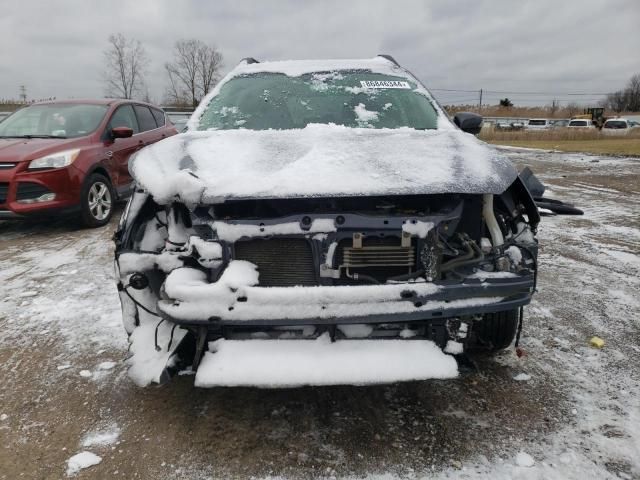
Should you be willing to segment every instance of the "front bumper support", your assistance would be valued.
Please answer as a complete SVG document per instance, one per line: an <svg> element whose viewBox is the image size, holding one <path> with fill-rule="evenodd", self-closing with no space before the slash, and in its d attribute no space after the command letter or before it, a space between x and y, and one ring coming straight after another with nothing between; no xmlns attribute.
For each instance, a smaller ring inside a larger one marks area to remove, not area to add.
<svg viewBox="0 0 640 480"><path fill-rule="evenodd" d="M163 309L163 305L170 305L172 301L162 300L157 303L157 311L164 319L179 325L188 326L208 326L211 330L227 326L259 326L264 327L310 325L322 325L398 323L429 320L513 310L530 303L534 286L534 275L528 274L512 278L477 280L468 280L462 283L448 284L440 284L441 288L437 293L421 296L411 295L411 284L407 284L401 297L385 304L392 303L399 305L398 312L387 312L380 314L350 315L336 315L329 317L303 317L299 318L265 319L260 318L258 306L254 318L244 319L222 318L215 317L187 320L171 316ZM474 304L473 299L486 299L493 298L498 300L490 302L478 302ZM414 305L415 311L406 311L407 302ZM432 303L435 308L428 308Z"/></svg>

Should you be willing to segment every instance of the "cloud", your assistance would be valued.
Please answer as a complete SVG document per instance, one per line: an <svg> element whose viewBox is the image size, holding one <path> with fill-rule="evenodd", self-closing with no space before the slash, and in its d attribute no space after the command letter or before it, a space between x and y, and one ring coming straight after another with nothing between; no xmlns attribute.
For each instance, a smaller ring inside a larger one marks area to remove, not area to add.
<svg viewBox="0 0 640 480"><path fill-rule="evenodd" d="M218 45L225 57L225 70L233 67L242 57L251 56L262 59L371 57L379 53L389 53L431 87L470 90L534 92L584 92L599 93L620 89L632 74L640 72L640 62L638 57L640 5L636 0L615 0L607 2L596 0L516 2L511 1L439 1L397 0L392 2L355 0L348 2L333 0L316 1L274 0L267 2L228 0L212 2L202 0L182 1L154 0L95 2L80 0L62 0L53 2L14 2L3 10L0 26L4 38L0 82L0 98L16 98L23 83L31 98L103 96L103 53L109 34L119 32L142 41L151 60L147 80L151 96L160 102L165 86L164 62L170 60L173 43L178 39L194 37ZM442 102L476 98L473 92L438 92ZM518 102L550 102L552 98L522 95L510 95ZM501 94L486 93L484 98L495 102Z"/></svg>

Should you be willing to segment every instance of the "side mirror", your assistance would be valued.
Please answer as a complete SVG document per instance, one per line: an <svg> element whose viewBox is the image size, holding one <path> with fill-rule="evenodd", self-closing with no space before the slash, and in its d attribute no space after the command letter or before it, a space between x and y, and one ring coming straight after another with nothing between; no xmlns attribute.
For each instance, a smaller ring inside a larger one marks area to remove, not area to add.
<svg viewBox="0 0 640 480"><path fill-rule="evenodd" d="M483 123L483 117L474 113L468 112L460 112L454 115L454 123L463 131L475 135L479 134L481 130Z"/></svg>
<svg viewBox="0 0 640 480"><path fill-rule="evenodd" d="M110 130L110 135L112 139L121 138L128 138L132 136L133 135L133 131L131 128L127 127L115 127Z"/></svg>

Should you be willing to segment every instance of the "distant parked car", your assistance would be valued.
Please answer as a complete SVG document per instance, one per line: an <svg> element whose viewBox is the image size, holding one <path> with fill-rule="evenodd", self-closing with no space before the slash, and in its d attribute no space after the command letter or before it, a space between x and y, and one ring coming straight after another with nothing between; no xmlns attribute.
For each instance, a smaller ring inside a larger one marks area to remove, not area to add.
<svg viewBox="0 0 640 480"><path fill-rule="evenodd" d="M192 112L168 112L166 113L170 120L176 128L178 132L183 132L185 129L188 121L192 114Z"/></svg>
<svg viewBox="0 0 640 480"><path fill-rule="evenodd" d="M568 126L569 122L570 121L565 119L561 119L559 120L553 120L551 123L551 128L557 129L558 128L564 128Z"/></svg>
<svg viewBox="0 0 640 480"><path fill-rule="evenodd" d="M495 123L495 129L499 131L509 131L520 130L524 128L524 124L521 122L513 122L499 121Z"/></svg>
<svg viewBox="0 0 640 480"><path fill-rule="evenodd" d="M547 119L530 119L527 123L526 130L535 131L543 130L547 130L551 128L551 121Z"/></svg>
<svg viewBox="0 0 640 480"><path fill-rule="evenodd" d="M592 121L587 119L573 119L568 123L567 128L576 129L594 129L596 128Z"/></svg>
<svg viewBox="0 0 640 480"><path fill-rule="evenodd" d="M73 100L36 103L17 111L0 124L0 219L22 218L31 215L78 213L86 226L94 227L106 224L112 215L114 201L129 195L134 184L127 167L130 155L146 146L178 132L166 119L164 112L156 107L145 103L120 100L103 99L99 100Z"/></svg>
<svg viewBox="0 0 640 480"><path fill-rule="evenodd" d="M611 135L620 136L628 134L630 130L635 127L630 122L625 119L619 118L614 119L609 119L604 122L602 130L602 133L606 135Z"/></svg>
<svg viewBox="0 0 640 480"><path fill-rule="evenodd" d="M12 112L2 111L0 113L0 122L1 122L10 115L11 115Z"/></svg>

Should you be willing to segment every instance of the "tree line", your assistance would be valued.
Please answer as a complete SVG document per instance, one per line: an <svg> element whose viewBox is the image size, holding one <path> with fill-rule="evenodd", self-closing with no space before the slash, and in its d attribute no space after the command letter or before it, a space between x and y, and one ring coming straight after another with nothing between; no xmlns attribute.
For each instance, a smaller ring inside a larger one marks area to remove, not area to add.
<svg viewBox="0 0 640 480"><path fill-rule="evenodd" d="M223 61L222 53L214 46L197 39L186 39L175 41L172 60L164 65L167 81L163 102L171 105L195 107L219 80ZM137 98L149 100L149 96L145 78L150 62L145 48L139 40L128 38L119 33L110 35L108 39L109 44L104 53L106 64L104 75L105 93L109 96L128 99Z"/></svg>
<svg viewBox="0 0 640 480"><path fill-rule="evenodd" d="M640 74L635 74L630 79L624 89L612 93L607 96L605 106L618 113L623 111L632 112L640 111Z"/></svg>

